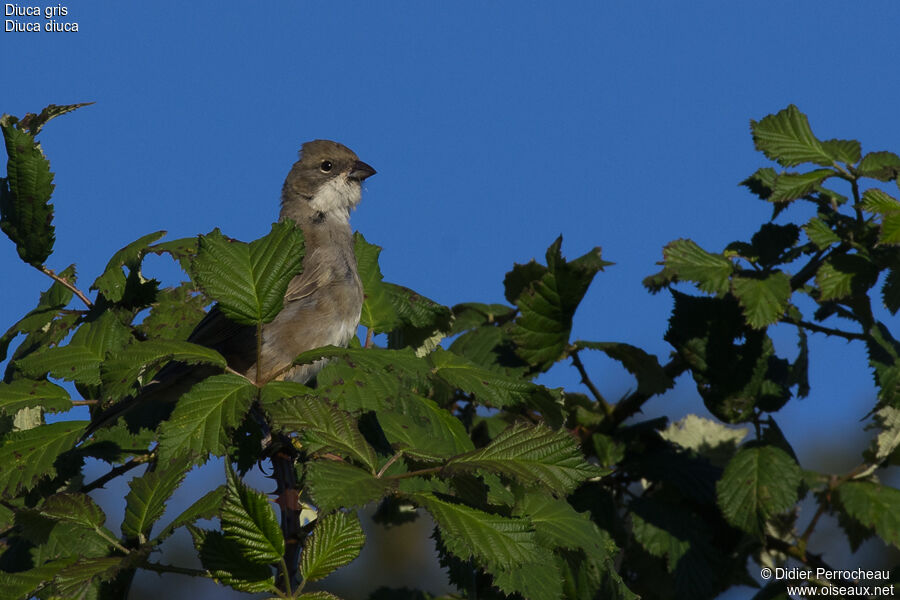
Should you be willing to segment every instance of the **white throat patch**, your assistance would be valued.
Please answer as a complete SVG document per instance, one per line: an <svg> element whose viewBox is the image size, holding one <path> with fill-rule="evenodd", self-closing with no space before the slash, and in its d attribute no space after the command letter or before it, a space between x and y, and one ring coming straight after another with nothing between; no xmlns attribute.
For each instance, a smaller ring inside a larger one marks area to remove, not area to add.
<svg viewBox="0 0 900 600"><path fill-rule="evenodd" d="M344 220L349 220L349 213L361 200L361 186L358 182L349 180L345 175L340 175L323 184L308 204L313 210L334 216Z"/></svg>

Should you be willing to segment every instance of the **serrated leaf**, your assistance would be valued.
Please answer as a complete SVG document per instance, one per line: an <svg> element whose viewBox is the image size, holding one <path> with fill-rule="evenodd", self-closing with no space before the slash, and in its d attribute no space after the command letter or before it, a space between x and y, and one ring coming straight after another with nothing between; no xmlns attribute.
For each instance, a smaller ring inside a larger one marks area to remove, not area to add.
<svg viewBox="0 0 900 600"><path fill-rule="evenodd" d="M878 241L883 245L895 245L900 244L900 212L891 212L882 217Z"/></svg>
<svg viewBox="0 0 900 600"><path fill-rule="evenodd" d="M522 500L518 502L514 510L514 515L527 517L534 525L539 544L547 548L560 547L570 549L582 549L588 557L601 560L607 557L606 549L601 542L602 536L588 513L579 513L564 499L557 499L546 494L532 492L525 494Z"/></svg>
<svg viewBox="0 0 900 600"><path fill-rule="evenodd" d="M15 365L25 374L36 378L48 373L56 378L94 385L100 384L99 367L109 352L122 349L130 341L130 330L120 322L113 311L107 311L94 320L83 323L74 334L69 344L65 346L47 348L18 360Z"/></svg>
<svg viewBox="0 0 900 600"><path fill-rule="evenodd" d="M82 107L94 104L94 102L88 102L65 105L57 105L51 104L46 107L38 114L32 113L26 114L18 123L19 128L26 129L32 136L36 136L47 122L57 117L75 110Z"/></svg>
<svg viewBox="0 0 900 600"><path fill-rule="evenodd" d="M775 203L788 202L804 197L817 190L821 184L828 178L836 175L836 172L829 169L818 169L807 173L786 173L780 174L776 177L773 190L768 200Z"/></svg>
<svg viewBox="0 0 900 600"><path fill-rule="evenodd" d="M867 481L848 481L838 486L838 494L841 505L848 515L864 526L873 530L884 541L896 547L900 547L900 490L887 486Z"/></svg>
<svg viewBox="0 0 900 600"><path fill-rule="evenodd" d="M361 507L384 496L390 486L388 482L377 479L372 473L350 464L329 460L317 460L307 463L305 480L314 503L321 511L326 513L339 508Z"/></svg>
<svg viewBox="0 0 900 600"><path fill-rule="evenodd" d="M494 515L465 505L452 502L431 494L417 494L413 498L423 505L437 522L444 544L451 553L464 560L473 556L483 562L506 567L530 563L540 562L544 554L540 549L532 526L527 520Z"/></svg>
<svg viewBox="0 0 900 600"><path fill-rule="evenodd" d="M218 581L239 591L254 593L275 591L274 578L268 565L248 561L242 553L240 545L217 531L209 531L191 527L191 533L203 567Z"/></svg>
<svg viewBox="0 0 900 600"><path fill-rule="evenodd" d="M160 532L156 539L161 541L168 537L179 527L192 524L199 519L210 519L218 515L224 499L226 491L225 486L220 486L208 492L178 516Z"/></svg>
<svg viewBox="0 0 900 600"><path fill-rule="evenodd" d="M888 328L881 323L876 323L868 332L866 343L870 366L874 369L875 381L879 389L878 397L881 404L897 406L900 395L900 344L892 337Z"/></svg>
<svg viewBox="0 0 900 600"><path fill-rule="evenodd" d="M797 500L801 474L799 466L785 451L773 446L744 446L729 462L717 486L718 504L729 523L755 536L763 535L766 521L775 515L788 510Z"/></svg>
<svg viewBox="0 0 900 600"><path fill-rule="evenodd" d="M22 489L30 489L44 476L52 477L56 475L55 462L61 454L73 448L87 425L88 421L63 421L23 431L15 432L6 435L0 448L0 495L7 497L15 495Z"/></svg>
<svg viewBox="0 0 900 600"><path fill-rule="evenodd" d="M77 560L76 556L72 556L48 562L34 568L25 571L13 572L0 571L0 588L7 599L27 599L33 597L34 593L52 581L56 574Z"/></svg>
<svg viewBox="0 0 900 600"><path fill-rule="evenodd" d="M132 272L139 274L143 256L147 253L148 246L166 234L166 231L158 231L144 236L122 248L113 255L106 266L103 273L95 280L90 289L99 291L104 297L113 302L120 302L124 296L126 285L126 277L121 268L126 267Z"/></svg>
<svg viewBox="0 0 900 600"><path fill-rule="evenodd" d="M809 239L819 250L823 250L831 245L840 241L839 236L823 221L819 218L813 217L807 224L803 226L803 229Z"/></svg>
<svg viewBox="0 0 900 600"><path fill-rule="evenodd" d="M219 456L223 454L228 440L228 432L240 424L256 395L258 389L243 377L231 374L225 374L207 378L197 384L180 398L169 420L163 423L160 430L159 457L164 462L181 455L191 453L204 457L210 453Z"/></svg>
<svg viewBox="0 0 900 600"><path fill-rule="evenodd" d="M201 236L197 255L192 264L196 280L208 295L219 303L219 307L228 318L240 324L253 325L259 322L265 323L274 319L282 307L285 293L290 280L301 271L304 252L303 233L291 222L274 223L269 234L249 244L227 238L217 229L206 235Z"/></svg>
<svg viewBox="0 0 900 600"><path fill-rule="evenodd" d="M402 449L407 456L411 456L424 460L435 460L475 449L461 421L449 412L441 408L431 399L408 394L394 400L394 410L378 413L377 418L387 440L397 450Z"/></svg>
<svg viewBox="0 0 900 600"><path fill-rule="evenodd" d="M796 166L806 161L825 166L831 166L835 159L813 134L806 116L793 104L773 115L769 115L758 122L751 120L751 131L755 146L769 158L786 167Z"/></svg>
<svg viewBox="0 0 900 600"><path fill-rule="evenodd" d="M857 293L862 293L868 290L877 280L877 269L869 260L858 254L849 255L839 254L831 257L822 264L816 274L815 281L820 290L819 302L827 300L839 300Z"/></svg>
<svg viewBox="0 0 900 600"><path fill-rule="evenodd" d="M897 313L900 308L900 270L894 269L890 269L885 279L882 289L882 300L886 308L890 311L892 315Z"/></svg>
<svg viewBox="0 0 900 600"><path fill-rule="evenodd" d="M7 166L7 177L0 179L0 228L16 245L20 259L39 268L52 252L55 238L52 222L53 206L49 201L54 188L53 179L54 175L50 170L50 164L31 134L11 124L0 124L8 157Z"/></svg>
<svg viewBox="0 0 900 600"><path fill-rule="evenodd" d="M481 404L497 408L527 402L529 398L538 388L535 384L517 377L512 377L484 369L467 359L438 347L437 349L426 357L432 366L433 375L452 386L474 395Z"/></svg>
<svg viewBox="0 0 900 600"><path fill-rule="evenodd" d="M863 209L869 212L882 215L900 210L900 202L888 194L876 188L871 188L863 191L861 205Z"/></svg>
<svg viewBox="0 0 900 600"><path fill-rule="evenodd" d="M285 550L285 541L282 535L277 517L271 503L267 497L246 485L237 475L226 460L226 493L221 512L222 528L226 538L238 544L241 553L247 560L259 564L270 564L281 560Z"/></svg>
<svg viewBox="0 0 900 600"><path fill-rule="evenodd" d="M207 300L201 295L195 294L190 284L183 284L179 287L163 289L159 291L147 317L137 326L137 330L145 335L147 339L187 340L189 335L206 314L205 307Z"/></svg>
<svg viewBox="0 0 900 600"><path fill-rule="evenodd" d="M859 161L861 156L861 146L859 141L853 140L831 139L822 142L822 146L826 153L832 157L836 161L842 162L849 165L853 165Z"/></svg>
<svg viewBox="0 0 900 600"><path fill-rule="evenodd" d="M663 251L665 267L680 279L695 282L700 290L709 293L721 294L728 291L730 277L734 270L733 264L723 256L707 252L691 240L681 239L669 243L665 246Z"/></svg>
<svg viewBox="0 0 900 600"><path fill-rule="evenodd" d="M123 557L101 557L86 559L81 559L61 570L54 579L56 592L61 598L81 598L97 583L111 580L125 565Z"/></svg>
<svg viewBox="0 0 900 600"><path fill-rule="evenodd" d="M319 519L307 543L304 547L300 559L300 569L305 581L315 581L323 578L339 568L348 564L356 559L365 542L365 536L355 513L336 512Z"/></svg>
<svg viewBox="0 0 900 600"><path fill-rule="evenodd" d="M262 405L270 416L275 427L289 431L303 431L305 440L310 446L309 450L314 452L324 449L355 459L367 467L374 473L377 463L375 452L359 431L356 420L353 416L318 398L306 396L279 400L274 403Z"/></svg>
<svg viewBox="0 0 900 600"><path fill-rule="evenodd" d="M34 380L20 379L7 383L0 383L0 413L11 417L18 411L24 408L39 407L46 412L61 412L69 410L72 406L68 393L63 388L45 380Z"/></svg>
<svg viewBox="0 0 900 600"><path fill-rule="evenodd" d="M882 181L889 181L897 178L900 173L900 157L891 152L882 151L865 154L857 168L857 172L862 176L869 177Z"/></svg>
<svg viewBox="0 0 900 600"><path fill-rule="evenodd" d="M525 426L517 424L504 431L483 448L453 458L447 462L446 468L483 469L516 479L527 485L542 484L555 494L566 494L587 479L604 475L608 471L587 463L572 437L566 432L552 430L544 426Z"/></svg>
<svg viewBox="0 0 900 600"><path fill-rule="evenodd" d="M402 324L391 331L388 336L388 348L410 347L415 349L417 356L422 356L435 349L438 345L451 331L453 317L449 308L438 303L408 288L387 282L381 282Z"/></svg>
<svg viewBox="0 0 900 600"><path fill-rule="evenodd" d="M783 272L779 271L771 274L764 279L739 275L734 277L732 281L732 291L739 301L748 324L753 328L760 329L777 322L786 310L792 292L789 277Z"/></svg>
<svg viewBox="0 0 900 600"><path fill-rule="evenodd" d="M126 537L136 537L142 544L148 536L154 523L163 515L165 504L183 480L190 465L190 460L182 458L158 466L156 470L150 471L129 481L130 490L126 497L125 515L121 526L122 532Z"/></svg>
<svg viewBox="0 0 900 600"><path fill-rule="evenodd" d="M364 300L360 320L360 324L371 329L376 333L384 333L392 330L402 322L382 281L383 277L378 264L378 258L382 249L380 246L368 243L360 232L355 232L354 237L354 247L360 279L362 283L364 292Z"/></svg>
<svg viewBox="0 0 900 600"><path fill-rule="evenodd" d="M41 514L57 521L68 521L92 529L99 529L105 522L106 516L102 509L87 494L75 493L58 493L49 497L40 505L39 510Z"/></svg>
<svg viewBox="0 0 900 600"><path fill-rule="evenodd" d="M132 344L123 351L103 363L101 370L101 376L107 396L114 398L121 398L133 392L136 385L148 383L141 380L144 373L149 369L172 360L188 364L208 364L223 368L227 367L227 361L223 356L213 349L184 341L166 340L150 340Z"/></svg>
<svg viewBox="0 0 900 600"><path fill-rule="evenodd" d="M769 167L759 169L741 183L744 186L763 200L768 200L773 192L777 174L775 170Z"/></svg>
<svg viewBox="0 0 900 600"><path fill-rule="evenodd" d="M528 563L510 568L499 568L493 569L491 565L486 568L493 576L494 585L507 594L518 594L530 600L559 600L563 595L562 577L557 566L554 562L552 554L544 551L545 557L537 563Z"/></svg>
<svg viewBox="0 0 900 600"><path fill-rule="evenodd" d="M665 373L660 365L656 356L647 353L638 347L619 342L600 342L578 341L573 344L577 348L583 348L602 351L612 359L621 362L626 369L636 377L638 384L637 392L650 396L663 393L675 384Z"/></svg>
<svg viewBox="0 0 900 600"><path fill-rule="evenodd" d="M588 289L595 275L610 263L601 259L601 249L597 247L575 260L566 261L561 254L561 235L546 251L547 267L539 265L533 261L525 265L517 265L504 279L507 298L519 308L520 313L510 329L510 335L517 345L516 353L540 372L546 370L563 355L570 335L574 313Z"/></svg>
<svg viewBox="0 0 900 600"><path fill-rule="evenodd" d="M196 256L198 250L199 242L198 237L189 237L156 244L148 248L148 252L158 255L166 253L179 262L182 269L186 272L190 272L192 259Z"/></svg>

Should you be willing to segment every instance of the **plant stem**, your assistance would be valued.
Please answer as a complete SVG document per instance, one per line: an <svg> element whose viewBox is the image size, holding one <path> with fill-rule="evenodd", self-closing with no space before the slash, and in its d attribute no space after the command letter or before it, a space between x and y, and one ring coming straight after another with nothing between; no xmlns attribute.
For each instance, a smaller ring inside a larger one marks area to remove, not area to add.
<svg viewBox="0 0 900 600"><path fill-rule="evenodd" d="M38 269L43 273L51 278L71 291L84 302L83 303L89 308L93 307L93 304L88 297L73 284L65 278L60 276L44 265L41 265Z"/></svg>
<svg viewBox="0 0 900 600"><path fill-rule="evenodd" d="M394 454L385 464L378 472L375 477L379 479L383 476L387 469L403 455L403 451L401 451Z"/></svg>
<svg viewBox="0 0 900 600"><path fill-rule="evenodd" d="M83 486L80 491L82 493L87 493L95 489L102 487L108 482L116 477L125 473L137 467L150 461L154 454L151 453L144 456L134 457L127 462L119 466L112 469L106 474Z"/></svg>
<svg viewBox="0 0 900 600"><path fill-rule="evenodd" d="M837 329L827 327L806 321L783 318L782 321L813 332L823 333L830 336L835 336L844 338L848 340L865 340L866 336L861 333L849 332Z"/></svg>
<svg viewBox="0 0 900 600"><path fill-rule="evenodd" d="M165 573L172 573L196 577L212 578L210 574L207 571L196 569L180 567L172 565L167 565L148 562L141 565L141 568L162 574Z"/></svg>
<svg viewBox="0 0 900 600"><path fill-rule="evenodd" d="M570 352L570 356L573 364L580 374L582 383L589 389L602 409L605 416L608 419L612 417L613 411L611 407L606 401L598 389L589 377L585 367L579 356L577 347L573 347Z"/></svg>

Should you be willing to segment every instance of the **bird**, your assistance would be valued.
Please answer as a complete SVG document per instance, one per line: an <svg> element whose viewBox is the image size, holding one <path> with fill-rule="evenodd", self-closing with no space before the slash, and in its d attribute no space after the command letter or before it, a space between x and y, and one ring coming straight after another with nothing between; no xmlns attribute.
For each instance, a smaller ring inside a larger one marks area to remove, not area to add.
<svg viewBox="0 0 900 600"><path fill-rule="evenodd" d="M232 321L215 305L190 334L188 341L214 349L224 356L229 368L259 385L274 379L308 383L325 364L325 360L294 366L292 361L302 352L329 345L345 347L356 332L364 299L362 283L358 274L349 214L360 203L362 183L377 172L347 147L334 141L318 139L304 143L284 182L281 195L280 221L291 219L300 229L306 242L301 272L290 281L285 294L283 308L272 321L263 324L257 350L257 328ZM194 366L174 362L167 365L133 397L116 403L95 415L85 435L128 415L132 429L166 419L178 398L198 382L222 370L207 366Z"/></svg>

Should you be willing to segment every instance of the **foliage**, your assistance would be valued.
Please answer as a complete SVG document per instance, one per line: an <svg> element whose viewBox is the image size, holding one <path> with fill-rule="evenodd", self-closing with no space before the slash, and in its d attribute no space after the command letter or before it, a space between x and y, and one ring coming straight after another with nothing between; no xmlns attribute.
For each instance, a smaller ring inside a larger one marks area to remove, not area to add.
<svg viewBox="0 0 900 600"><path fill-rule="evenodd" d="M357 234L356 251L366 297L361 324L372 333L387 333L387 346L326 347L297 356L296 364L329 359L313 387L278 381L252 381L231 370L219 352L184 341L211 300L234 322L257 328L278 314L288 281L302 268L303 238L290 222L274 224L271 233L246 245L215 231L192 240L159 241L164 231L146 235L114 254L87 294L78 289L74 265L56 273L45 264L53 252L53 173L35 137L48 120L82 106L72 105L0 121L8 155L7 176L0 181L0 225L25 262L54 279L37 304L0 339L2 357L17 339L0 391L0 587L9 598L124 598L135 569L207 577L237 590L297 598L335 598L303 588L355 560L366 541L354 509L378 502L380 523L397 525L416 513L396 507L418 507L431 514L441 563L461 595L489 599L712 598L733 585L753 584L748 562L822 564L809 539L821 514L834 512L854 545L869 535L900 547L900 491L877 482L877 469L896 463L900 432L900 345L872 302L875 290L889 313L900 311L900 206L888 184L898 180L900 158L889 152L864 153L856 140L820 140L794 105L750 125L756 148L780 166L757 169L742 185L773 207L773 218L745 240L711 252L690 239L674 240L663 249L662 269L643 282L652 293L669 290L675 303L664 338L673 348L666 362L626 342L571 339L574 316L595 276L609 266L598 247L571 261L562 256L562 237L551 243L543 260L514 266L504 279L507 304L462 303L449 308L382 278L376 247ZM864 344L879 393L871 411L876 437L858 467L847 473L823 474L804 471L772 415L792 399L807 396L810 332ZM200 374L168 415L146 415L128 423L99 428L69 417L46 424L45 415L90 404L92 415L130 400L162 369L189 368ZM691 416L677 423L634 418L646 402L670 389L681 375L689 376L713 418ZM226 481L159 528L169 500L192 468L212 456L225 456ZM619 363L636 378L636 390L613 404L594 385L580 355L598 350ZM129 482L120 536L105 527L106 516L90 495L107 481L143 465L149 468ZM190 531L202 569L159 564L152 554L179 527ZM166 253L185 267L190 281L166 289L141 274L144 256ZM250 488L240 474L266 458L279 475L277 498ZM568 361L591 394L536 384L537 376ZM796 330L798 353L781 357L769 333L776 324ZM80 471L87 457L110 463L109 476L84 483ZM802 498L811 492L813 517L802 535L793 530ZM432 598L423 591L380 589L371 598ZM801 221L775 223L790 204ZM304 518L294 533L278 520L288 518ZM217 517L218 528L204 530L197 521Z"/></svg>

